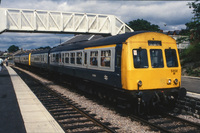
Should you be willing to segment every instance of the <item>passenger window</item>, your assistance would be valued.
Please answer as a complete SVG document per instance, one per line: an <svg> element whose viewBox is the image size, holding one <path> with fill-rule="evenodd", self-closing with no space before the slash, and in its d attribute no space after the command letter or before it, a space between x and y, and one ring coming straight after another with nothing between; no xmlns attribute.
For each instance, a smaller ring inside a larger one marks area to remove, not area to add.
<svg viewBox="0 0 200 133"><path fill-rule="evenodd" d="M111 55L111 51L109 50L102 50L101 53L101 66L106 67L110 67Z"/></svg>
<svg viewBox="0 0 200 133"><path fill-rule="evenodd" d="M65 63L69 63L69 53L65 53Z"/></svg>
<svg viewBox="0 0 200 133"><path fill-rule="evenodd" d="M160 49L151 49L150 52L151 62L152 68L163 68L164 67L163 60L162 50Z"/></svg>
<svg viewBox="0 0 200 133"><path fill-rule="evenodd" d="M135 68L148 68L148 64L147 51L146 49L134 49L133 51L134 65Z"/></svg>
<svg viewBox="0 0 200 133"><path fill-rule="evenodd" d="M167 67L178 67L178 63L177 59L176 50L174 49L165 49L166 63L167 61Z"/></svg>
<svg viewBox="0 0 200 133"><path fill-rule="evenodd" d="M77 58L76 63L78 64L82 64L82 52L77 52L76 55L77 53L76 60Z"/></svg>
<svg viewBox="0 0 200 133"><path fill-rule="evenodd" d="M55 61L55 62L59 62L59 54L56 54Z"/></svg>
<svg viewBox="0 0 200 133"><path fill-rule="evenodd" d="M62 53L62 63L64 63L64 53Z"/></svg>
<svg viewBox="0 0 200 133"><path fill-rule="evenodd" d="M87 52L85 52L84 55L84 63L86 66L87 62Z"/></svg>
<svg viewBox="0 0 200 133"><path fill-rule="evenodd" d="M94 51L90 52L90 65L93 66L98 66L98 51Z"/></svg>
<svg viewBox="0 0 200 133"><path fill-rule="evenodd" d="M70 62L71 64L75 64L75 53L71 53L70 56Z"/></svg>

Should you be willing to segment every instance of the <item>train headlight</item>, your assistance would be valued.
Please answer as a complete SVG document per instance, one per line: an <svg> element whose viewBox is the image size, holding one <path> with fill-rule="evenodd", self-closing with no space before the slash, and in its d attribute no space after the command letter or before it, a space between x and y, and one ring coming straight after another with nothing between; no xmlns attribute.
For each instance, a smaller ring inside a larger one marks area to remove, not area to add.
<svg viewBox="0 0 200 133"><path fill-rule="evenodd" d="M138 82L138 86L142 86L142 81L140 79Z"/></svg>
<svg viewBox="0 0 200 133"><path fill-rule="evenodd" d="M167 84L171 84L171 79L168 79Z"/></svg>
<svg viewBox="0 0 200 133"><path fill-rule="evenodd" d="M174 82L176 84L178 84L178 79L175 79Z"/></svg>

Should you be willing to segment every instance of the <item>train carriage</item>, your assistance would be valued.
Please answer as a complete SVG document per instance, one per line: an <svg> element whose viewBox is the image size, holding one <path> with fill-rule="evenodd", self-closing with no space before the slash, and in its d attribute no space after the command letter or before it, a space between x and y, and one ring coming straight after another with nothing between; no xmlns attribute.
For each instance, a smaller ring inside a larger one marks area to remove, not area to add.
<svg viewBox="0 0 200 133"><path fill-rule="evenodd" d="M44 69L48 69L49 61L49 56L48 58L50 49L43 49L45 50L40 50L34 51L31 53L31 57L29 61L30 61L29 64L31 66L32 66Z"/></svg>
<svg viewBox="0 0 200 133"><path fill-rule="evenodd" d="M107 84L111 83L116 77L120 77L120 80L116 80L121 84L117 86L114 84L111 85L127 90L144 90L178 88L180 87L181 75L181 68L176 44L175 40L168 36L160 33L148 32L135 32L116 36L99 39L91 41L82 42L72 45L68 44L64 44L55 48L50 51L50 64L54 70L59 66L64 69L66 68L73 69L74 72L70 71L68 74L82 78L87 78L96 82L99 82ZM79 70L82 72L75 72ZM62 69L61 72L65 72Z"/></svg>
<svg viewBox="0 0 200 133"><path fill-rule="evenodd" d="M110 97L115 93L123 99L128 97L129 100L137 99L132 103L137 103L145 105L159 103L164 103L172 100L176 100L178 96L185 96L185 90L180 88L181 84L181 67L176 42L174 39L164 34L155 32L145 32L142 31L138 32L134 32L113 36L98 38L92 40L91 38L87 40L74 42L69 41L42 53L44 55L48 57L48 58L43 68L49 69L51 71L67 75L76 79L76 85L85 90L90 92L98 90L106 95L106 97ZM87 86L91 84L101 85L101 87L91 88ZM39 60L37 66L44 64L41 59ZM36 52L35 56L40 54ZM33 66L34 62L30 62ZM33 54L31 56L32 59Z"/></svg>

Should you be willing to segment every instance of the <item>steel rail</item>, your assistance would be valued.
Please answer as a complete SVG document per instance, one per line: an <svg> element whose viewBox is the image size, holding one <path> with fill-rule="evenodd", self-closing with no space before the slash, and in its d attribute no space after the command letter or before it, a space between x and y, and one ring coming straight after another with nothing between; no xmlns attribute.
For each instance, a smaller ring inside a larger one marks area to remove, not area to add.
<svg viewBox="0 0 200 133"><path fill-rule="evenodd" d="M52 112L48 110L49 106L50 108L52 107L51 104L54 103L52 104L63 105L60 107L66 107L68 106L72 108L82 115L84 117L85 117L92 122L93 122L93 124L101 128L105 131L109 133L116 133L116 131L106 125L97 119L92 116L94 115L89 114L88 111L85 111L74 104L77 104L75 103L69 99L65 97L60 93L56 91L55 91L41 83L38 79L34 78L35 81L42 86L45 86L39 90L35 90L33 90L33 91L37 97L39 98L42 103L44 103L49 104L48 105L47 109L52 116L58 121L59 120L55 117L54 116L53 112ZM64 131L65 129L61 122L60 124ZM21 71L23 70L19 70L19 69L17 70ZM60 108L58 107L59 108L54 108L56 109ZM14 68L18 69L16 67ZM38 93L38 96L37 94L35 93ZM47 106L45 105L44 105L45 107ZM39 93L37 92L38 91L39 91ZM31 78L33 78L32 76ZM64 110L66 110L65 108ZM51 97L52 96L54 97Z"/></svg>

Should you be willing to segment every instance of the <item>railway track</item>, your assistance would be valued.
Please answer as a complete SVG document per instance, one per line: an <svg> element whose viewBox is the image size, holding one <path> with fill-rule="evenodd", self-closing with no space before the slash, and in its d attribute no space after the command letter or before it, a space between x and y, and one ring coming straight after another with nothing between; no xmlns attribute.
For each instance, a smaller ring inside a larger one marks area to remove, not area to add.
<svg viewBox="0 0 200 133"><path fill-rule="evenodd" d="M183 99L178 99L177 104L176 102L176 106L174 112L177 113L175 112L187 114L193 116L197 118L200 118L200 99L195 98L187 96Z"/></svg>
<svg viewBox="0 0 200 133"><path fill-rule="evenodd" d="M150 126L151 128L164 133L195 133L199 133L200 131L200 124L194 123L190 121L188 121L184 119L167 114L163 113L164 114L149 116L146 118L135 116L131 116L132 119L140 121L140 122Z"/></svg>
<svg viewBox="0 0 200 133"><path fill-rule="evenodd" d="M66 132L115 132L116 131L114 130L118 128L110 128L109 125L109 123L104 123L103 125L109 127L110 131L105 130L95 124L95 126L93 126L94 121L89 121L87 117L83 116L84 113L77 113L77 110L82 110L82 108L78 109L73 109L70 104L74 105L75 107L80 108L72 101L64 97L60 94L55 94L59 96L57 97L61 97L61 102L60 99L58 98L53 96L54 94L50 94L50 96L46 95L47 93L45 89L41 91L39 89L35 89L33 90L38 97L49 111L60 124ZM152 128L153 131L167 132L184 132L191 133L200 132L200 125L175 117L165 114L159 114L161 115L150 116L147 118L140 117L136 116L131 116L132 120L137 121L138 121L147 125ZM90 113L90 117L94 117L95 115ZM27 79L27 82L31 81L25 77L25 81ZM83 111L86 112L88 115L88 111ZM50 90L48 93L52 93ZM64 103L62 103L63 100Z"/></svg>
<svg viewBox="0 0 200 133"><path fill-rule="evenodd" d="M40 85L40 87L39 87L35 84L41 84L36 81L36 80L25 74L18 71L18 73L21 77L23 75L25 82L29 85L27 86L32 86L34 87L30 87L34 93L38 98L51 114L57 121L66 133L67 132L77 132L75 133L82 132L102 132L115 133L117 128L113 127L110 127L110 123L104 122L101 121L95 118L95 114L91 114L84 108L79 107L78 105L69 99L60 94L59 93Z"/></svg>

